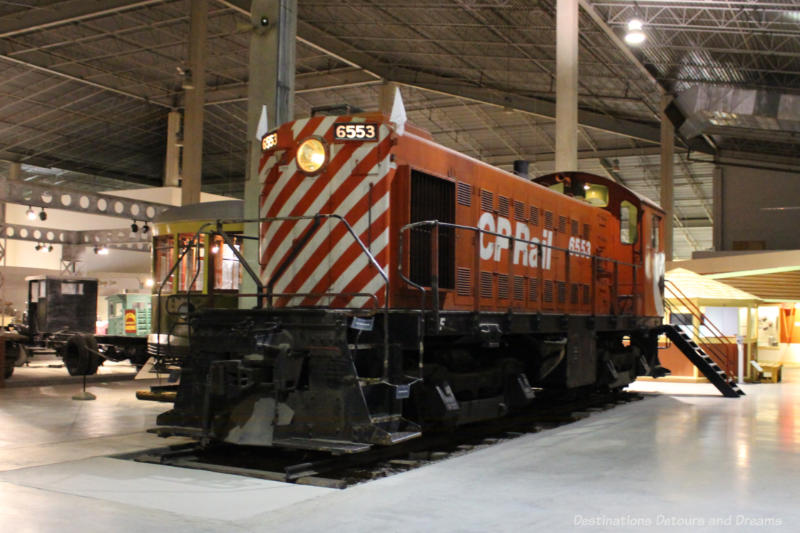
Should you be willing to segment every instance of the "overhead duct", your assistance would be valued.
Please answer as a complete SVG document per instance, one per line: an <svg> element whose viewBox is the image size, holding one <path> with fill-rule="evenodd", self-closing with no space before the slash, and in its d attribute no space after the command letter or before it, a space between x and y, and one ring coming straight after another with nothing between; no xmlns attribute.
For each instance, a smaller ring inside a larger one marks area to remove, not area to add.
<svg viewBox="0 0 800 533"><path fill-rule="evenodd" d="M678 94L676 98L677 105L685 117L685 121L679 127L679 133L688 140L703 135L708 135L794 144L800 143L800 95L788 94L764 90L755 90L703 85L697 85Z"/></svg>

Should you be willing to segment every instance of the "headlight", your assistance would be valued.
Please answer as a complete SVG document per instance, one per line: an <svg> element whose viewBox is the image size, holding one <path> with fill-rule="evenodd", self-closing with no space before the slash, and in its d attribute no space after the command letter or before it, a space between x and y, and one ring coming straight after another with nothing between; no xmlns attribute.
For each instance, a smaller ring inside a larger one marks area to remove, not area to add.
<svg viewBox="0 0 800 533"><path fill-rule="evenodd" d="M298 166L302 171L309 173L318 171L325 164L327 155L325 147L321 141L315 138L309 138L302 143L298 148L296 158Z"/></svg>

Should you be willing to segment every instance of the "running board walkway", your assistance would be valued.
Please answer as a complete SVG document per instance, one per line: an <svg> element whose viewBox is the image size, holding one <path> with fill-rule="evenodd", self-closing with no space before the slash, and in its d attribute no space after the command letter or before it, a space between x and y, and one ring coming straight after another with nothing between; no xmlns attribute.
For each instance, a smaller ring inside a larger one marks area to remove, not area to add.
<svg viewBox="0 0 800 533"><path fill-rule="evenodd" d="M662 325L659 329L659 333L664 333L675 345L697 368L725 397L734 398L744 395L744 393L738 386L735 380L724 371L687 335L674 325Z"/></svg>

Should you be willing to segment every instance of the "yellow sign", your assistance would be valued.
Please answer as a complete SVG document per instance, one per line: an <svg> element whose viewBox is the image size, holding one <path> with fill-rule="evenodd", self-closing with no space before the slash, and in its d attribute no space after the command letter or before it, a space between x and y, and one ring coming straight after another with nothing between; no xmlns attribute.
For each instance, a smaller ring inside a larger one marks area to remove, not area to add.
<svg viewBox="0 0 800 533"><path fill-rule="evenodd" d="M137 333L137 328L136 309L126 309L124 315L124 333Z"/></svg>

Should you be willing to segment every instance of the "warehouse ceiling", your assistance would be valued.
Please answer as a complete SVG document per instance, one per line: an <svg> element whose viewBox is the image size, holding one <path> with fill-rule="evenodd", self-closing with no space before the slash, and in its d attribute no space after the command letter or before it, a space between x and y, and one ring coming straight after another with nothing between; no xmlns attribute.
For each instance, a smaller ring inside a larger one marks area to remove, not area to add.
<svg viewBox="0 0 800 533"><path fill-rule="evenodd" d="M380 84L384 79L400 83L410 121L431 131L438 142L507 169L515 159L530 159L533 175L553 171L555 79L555 1L489 0L299 0L296 82L296 116L308 115L315 106L345 103L367 109L376 109ZM23 163L23 179L78 188L109 189L161 185L166 141L166 113L183 105L182 74L187 64L189 0L0 0L0 158ZM752 91L758 101L800 95L800 4L795 1L752 2L580 0L580 169L609 176L656 200L659 196L658 115L662 91L689 99L698 86ZM203 168L204 191L240 196L244 177L249 35L248 0L210 0ZM739 160L796 164L797 137L776 130L777 119L765 127L754 108L751 121L721 122L705 115L690 137L679 141L675 162L676 257L711 247L713 160L728 156ZM621 41L629 18L642 19L647 41L636 49ZM677 126L695 121L695 107L670 115Z"/></svg>

